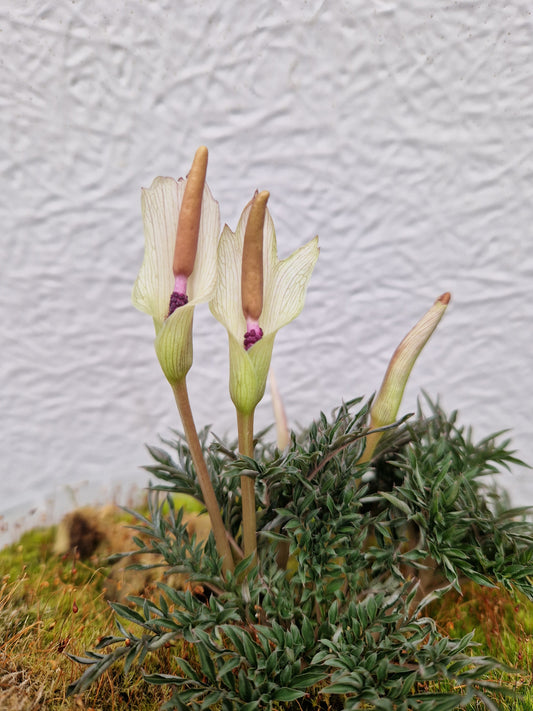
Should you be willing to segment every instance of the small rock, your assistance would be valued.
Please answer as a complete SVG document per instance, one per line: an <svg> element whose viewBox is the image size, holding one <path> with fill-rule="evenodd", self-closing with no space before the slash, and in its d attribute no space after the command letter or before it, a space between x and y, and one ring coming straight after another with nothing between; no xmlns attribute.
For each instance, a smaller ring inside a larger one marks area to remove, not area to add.
<svg viewBox="0 0 533 711"><path fill-rule="evenodd" d="M111 554L134 552L138 548L132 539L133 535L141 537L138 531L133 531L126 522L119 520L119 510L113 505L99 508L85 507L76 510L66 515L59 524L53 551L58 555L72 554L82 559L97 555L103 565ZM184 589L188 584L187 576L183 574L164 575L167 565L161 556L138 553L134 553L111 565L109 574L104 585L104 593L107 599L122 602L130 595L140 595L154 587L157 581L163 581L177 589ZM192 514L184 513L183 519L187 524L189 534L196 534L197 541L205 541L211 529L208 516L204 514ZM128 570L131 565L147 565L161 563L161 567L152 568L147 570Z"/></svg>

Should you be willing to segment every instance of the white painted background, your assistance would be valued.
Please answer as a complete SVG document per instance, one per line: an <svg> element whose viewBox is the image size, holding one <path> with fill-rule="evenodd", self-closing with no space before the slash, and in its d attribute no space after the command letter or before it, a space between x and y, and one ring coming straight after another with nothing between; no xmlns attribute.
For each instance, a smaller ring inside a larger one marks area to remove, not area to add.
<svg viewBox="0 0 533 711"><path fill-rule="evenodd" d="M318 233L322 251L302 316L279 334L273 362L291 423L304 423L347 398L375 391L397 342L440 293L449 289L454 296L444 321L416 365L401 411L412 411L421 388L441 397L446 408L458 408L479 437L511 427L518 454L533 464L532 420L533 222L533 23L530 0L449 2L441 0L270 0L261 3L232 0L0 0L1 86L0 174L1 443L0 511L8 521L34 509L22 524L60 513L69 503L69 490L80 501L127 496L133 484L143 487L148 479L139 466L150 461L142 446L179 425L171 394L152 350L152 320L130 306L130 291L144 252L138 197L156 175L183 175L199 143L210 147L209 183L221 206L222 219L234 228L241 210L256 188L268 189L282 257ZM217 434L235 434L226 381L226 334L205 308L196 311L195 365L188 379L198 424L212 423ZM533 471L518 469L503 479L516 502L533 504ZM268 396L259 408L258 423L265 426L272 418Z"/></svg>

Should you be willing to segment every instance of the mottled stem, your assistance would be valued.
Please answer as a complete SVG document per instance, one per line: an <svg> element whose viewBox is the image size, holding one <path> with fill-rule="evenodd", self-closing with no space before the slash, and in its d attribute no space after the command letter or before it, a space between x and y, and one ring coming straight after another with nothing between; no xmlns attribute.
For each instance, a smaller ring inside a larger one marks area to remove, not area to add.
<svg viewBox="0 0 533 711"><path fill-rule="evenodd" d="M256 553L257 546L256 537L256 514L255 491L255 483L253 478L245 475L241 477L242 514L244 556L247 557ZM251 458L254 456L253 433L253 423L254 413L246 414L237 411L239 449L240 453Z"/></svg>
<svg viewBox="0 0 533 711"><path fill-rule="evenodd" d="M233 559L226 530L224 526L219 506L207 468L191 410L185 378L173 386L173 390L194 465L214 535L217 551L222 560L222 569L224 573L234 570Z"/></svg>

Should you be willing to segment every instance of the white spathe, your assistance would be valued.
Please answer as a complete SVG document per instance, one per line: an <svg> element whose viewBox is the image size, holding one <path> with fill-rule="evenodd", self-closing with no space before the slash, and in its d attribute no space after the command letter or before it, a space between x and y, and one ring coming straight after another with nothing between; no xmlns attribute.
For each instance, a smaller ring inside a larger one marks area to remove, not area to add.
<svg viewBox="0 0 533 711"><path fill-rule="evenodd" d="M278 259L274 225L269 210L265 212L263 255L263 307L259 322L264 336L247 351L244 348L244 335L247 330L247 324L243 313L241 291L242 257L245 231L251 207L250 202L242 213L235 232L225 225L220 240L218 251L218 275L216 288L210 306L212 313L227 329L229 338L230 360L230 395L237 410L244 414L252 413L264 393L275 336L278 330L298 316L303 307L308 283L319 253L317 236L284 260Z"/></svg>
<svg viewBox="0 0 533 711"><path fill-rule="evenodd" d="M142 190L141 202L145 241L145 255L133 291L132 300L135 307L153 317L156 332L155 349L164 374L172 385L185 377L192 364L192 323L195 305L209 301L213 294L217 276L217 251L220 228L220 215L218 203L214 200L208 186L204 186L197 252L193 271L187 281L188 303L176 309L168 318L169 300L174 288L173 261L178 221L186 183L185 179L176 180L168 177L156 177L149 188Z"/></svg>

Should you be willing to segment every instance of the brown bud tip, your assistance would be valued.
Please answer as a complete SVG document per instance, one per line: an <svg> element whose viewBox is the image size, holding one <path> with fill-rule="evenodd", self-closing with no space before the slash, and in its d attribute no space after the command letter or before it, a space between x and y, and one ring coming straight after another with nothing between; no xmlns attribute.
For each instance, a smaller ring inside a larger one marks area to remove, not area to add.
<svg viewBox="0 0 533 711"><path fill-rule="evenodd" d="M256 193L252 202L245 232L243 250L241 292L243 315L248 319L258 320L262 312L263 300L263 235L266 207L269 196L268 190Z"/></svg>
<svg viewBox="0 0 533 711"><path fill-rule="evenodd" d="M443 294L437 299L437 301L442 303L442 304L446 305L450 302L451 296L450 292L447 292Z"/></svg>
<svg viewBox="0 0 533 711"><path fill-rule="evenodd" d="M193 270L196 255L201 214L201 208L207 168L208 156L208 149L202 145L196 152L190 171L188 175L179 216L174 254L173 271L175 276L189 277Z"/></svg>

